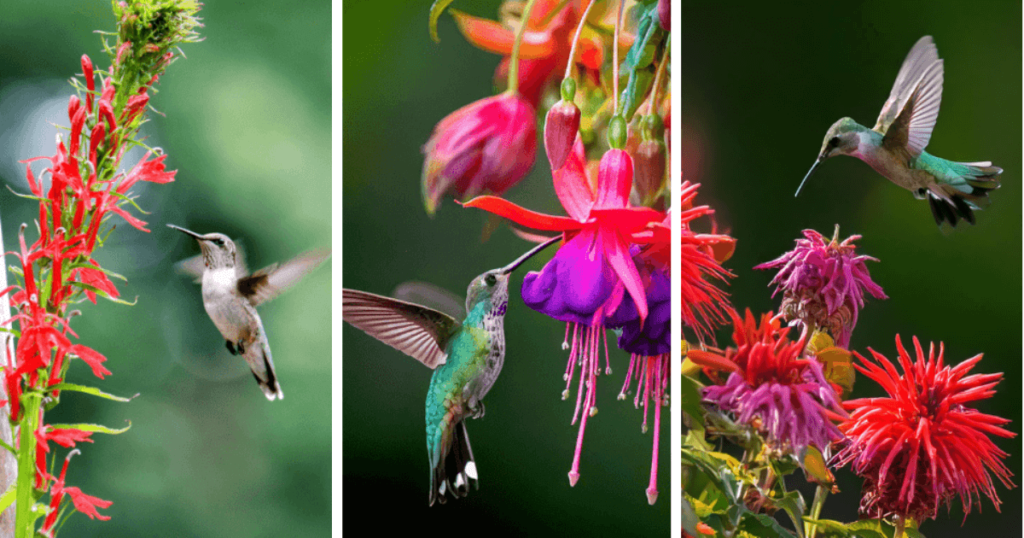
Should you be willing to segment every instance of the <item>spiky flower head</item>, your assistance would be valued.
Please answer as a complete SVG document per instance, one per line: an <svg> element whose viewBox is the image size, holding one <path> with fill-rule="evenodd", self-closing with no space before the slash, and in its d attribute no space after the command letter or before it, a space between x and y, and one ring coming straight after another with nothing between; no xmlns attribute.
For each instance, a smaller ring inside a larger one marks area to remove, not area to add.
<svg viewBox="0 0 1024 538"><path fill-rule="evenodd" d="M852 414L839 428L849 440L833 460L839 467L851 463L853 471L865 478L860 513L866 517L912 518L918 521L936 517L939 505L945 503L948 509L953 497L960 496L966 516L984 493L999 508L1000 501L995 491L992 474L1007 487L1013 487L1010 470L1000 461L1008 455L994 444L989 435L1010 438L1016 435L1002 428L1009 420L980 412L965 404L993 397L995 385L1002 380L1002 373L966 375L983 357L979 354L953 367L944 365L942 343L936 358L934 343L930 345L927 357L917 338L913 338L916 361L912 359L896 335L896 344L902 376L887 358L871 349L873 361L855 353L860 362L854 366L863 374L878 383L888 393L887 397L858 399L843 403Z"/></svg>
<svg viewBox="0 0 1024 538"><path fill-rule="evenodd" d="M803 230L804 239L797 239L795 248L776 259L753 267L757 269L780 269L769 285L776 285L772 297L782 290L783 296L780 312L788 322L802 324L813 330L819 328L828 330L838 347L847 348L861 308L865 305L865 291L878 299L887 299L881 287L871 280L865 261L879 261L869 256L855 254L854 242L862 236L853 235L839 243L839 229L837 224L834 237L830 241L814 230Z"/></svg>
<svg viewBox="0 0 1024 538"><path fill-rule="evenodd" d="M764 436L769 446L774 450L795 453L810 445L823 449L843 435L831 421L832 417L841 417L843 412L834 389L824 377L821 364L814 359L804 357L806 334L797 341L787 339L788 328L781 328L778 320L769 313L762 316L759 324L748 309L744 318L733 312L735 348L728 348L723 356L706 351L690 350L687 357L699 365L712 369L731 371L725 385L713 385L704 389L704 401L736 416L737 422L754 425Z"/></svg>

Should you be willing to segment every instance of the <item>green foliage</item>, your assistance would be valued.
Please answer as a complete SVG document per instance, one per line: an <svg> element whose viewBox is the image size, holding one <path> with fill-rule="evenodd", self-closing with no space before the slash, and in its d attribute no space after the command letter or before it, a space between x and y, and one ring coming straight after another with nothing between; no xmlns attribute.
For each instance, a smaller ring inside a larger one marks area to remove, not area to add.
<svg viewBox="0 0 1024 538"><path fill-rule="evenodd" d="M437 25L439 17L443 12L454 0L435 0L431 7L429 15L429 30L431 39L436 43L441 42L437 32Z"/></svg>
<svg viewBox="0 0 1024 538"><path fill-rule="evenodd" d="M620 77L628 76L627 84L621 94L621 105L622 115L627 121L631 120L643 98L651 88L654 77L655 68L653 61L659 49L668 46L667 35L659 26L657 11L657 1L646 5L636 7L641 11L638 24L635 41L620 66Z"/></svg>

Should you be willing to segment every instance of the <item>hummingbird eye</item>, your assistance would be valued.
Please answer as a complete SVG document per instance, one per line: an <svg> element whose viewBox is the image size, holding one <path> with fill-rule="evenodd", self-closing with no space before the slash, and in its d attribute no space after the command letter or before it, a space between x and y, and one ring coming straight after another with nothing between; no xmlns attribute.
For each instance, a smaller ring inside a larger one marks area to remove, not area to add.
<svg viewBox="0 0 1024 538"><path fill-rule="evenodd" d="M497 278L492 274L488 274L485 278L485 283L489 286L493 286L496 284Z"/></svg>
<svg viewBox="0 0 1024 538"><path fill-rule="evenodd" d="M830 147L834 147L838 146L839 142L840 141L838 136L833 136L829 141L829 145Z"/></svg>

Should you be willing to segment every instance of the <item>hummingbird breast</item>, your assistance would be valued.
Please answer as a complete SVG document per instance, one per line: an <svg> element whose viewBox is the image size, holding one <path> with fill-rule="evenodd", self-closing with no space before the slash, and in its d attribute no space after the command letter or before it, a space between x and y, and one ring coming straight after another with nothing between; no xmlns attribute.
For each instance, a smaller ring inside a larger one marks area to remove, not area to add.
<svg viewBox="0 0 1024 538"><path fill-rule="evenodd" d="M222 268L224 269L207 270L203 275L202 290L204 308L219 331L225 339L234 343L241 341L248 341L253 333L253 328L257 323L255 309L237 292L237 276L234 268Z"/></svg>

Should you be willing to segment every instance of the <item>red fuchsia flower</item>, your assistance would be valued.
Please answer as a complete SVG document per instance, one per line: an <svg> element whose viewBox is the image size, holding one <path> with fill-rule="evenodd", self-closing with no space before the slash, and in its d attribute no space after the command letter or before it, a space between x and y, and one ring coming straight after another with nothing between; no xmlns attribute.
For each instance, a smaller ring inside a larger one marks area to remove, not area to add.
<svg viewBox="0 0 1024 538"><path fill-rule="evenodd" d="M781 268L770 283L776 286L773 296L783 290L783 300L780 311L787 321L806 325L813 330L818 328L827 329L839 348L848 348L850 337L857 321L860 308L865 305L865 291L877 299L888 299L881 287L872 281L865 262L878 260L868 256L856 255L854 241L860 239L861 235L853 235L839 243L837 225L834 237L830 241L814 230L804 230L805 239L796 240L797 247L775 260L755 266L755 270Z"/></svg>
<svg viewBox="0 0 1024 538"><path fill-rule="evenodd" d="M474 102L455 111L438 124L423 149L426 156L422 179L424 201L428 214L433 215L444 196L450 194L460 201L488 192L500 195L521 180L534 165L537 138L534 107L520 95L507 92Z"/></svg>
<svg viewBox="0 0 1024 538"><path fill-rule="evenodd" d="M936 359L934 343L930 345L927 358L917 338L913 338L916 360L912 359L897 335L896 344L902 376L887 358L871 349L872 361L855 352L860 362L854 368L886 389L887 397L857 399L844 402L851 416L839 427L848 440L833 460L840 467L850 463L854 472L865 478L860 513L866 517L913 519L917 521L936 517L939 505L945 503L948 509L954 496L959 496L966 516L977 502L980 510L981 494L987 496L999 511L1000 501L995 491L992 474L1006 487L1013 487L1010 470L1000 461L1008 455L996 446L989 435L1012 439L1016 435L1002 428L1009 420L980 412L966 404L992 397L1003 373L966 375L983 357L979 354L953 367L944 364L942 343Z"/></svg>
<svg viewBox="0 0 1024 538"><path fill-rule="evenodd" d="M578 365L580 387L573 424L582 416L573 464L569 476L572 486L577 482L582 443L588 417L596 414L596 378L599 373L599 352L608 321L629 294L641 326L648 317L649 310L643 281L630 252L631 244L652 242L651 234L641 234L652 224L660 223L665 215L648 208L629 207L628 198L632 183L632 158L623 150L611 149L602 157L595 191L586 175L582 143L578 141L576 147L562 168L553 173L555 190L569 217L549 216L530 211L497 197L483 196L467 202L465 206L483 209L535 230L563 232L566 242L540 273L531 272L524 279L522 297L528 306L555 319L567 322L565 349L571 350L565 376L568 385L562 396L566 399ZM571 347L568 337L570 330L573 334Z"/></svg>
<svg viewBox="0 0 1024 538"><path fill-rule="evenodd" d="M574 0L563 7L558 0L538 0L529 18L520 51L519 91L534 107L538 107L544 91L553 84L568 62L574 31L589 2L585 0ZM509 63L516 30L521 23L519 18L507 17L501 23L468 15L452 10L460 30L469 42L479 48L504 56L495 73L496 86L504 84L508 74ZM582 38L575 58L577 63L585 69L588 76L595 79L604 61L603 47L598 39ZM503 14L515 11L502 8Z"/></svg>
<svg viewBox="0 0 1024 538"><path fill-rule="evenodd" d="M736 416L737 422L754 425L765 437L766 442L775 450L797 453L810 444L823 451L831 442L843 438L840 430L831 422L831 418L844 416L835 390L823 375L822 365L812 358L803 358L807 333L794 343L787 338L789 328L782 329L770 313L763 315L759 325L748 309L744 320L733 311L733 339L736 347L727 349L724 356L702 350L689 350L687 356L693 362L708 369L731 372L724 385L713 385L704 389L704 401Z"/></svg>

